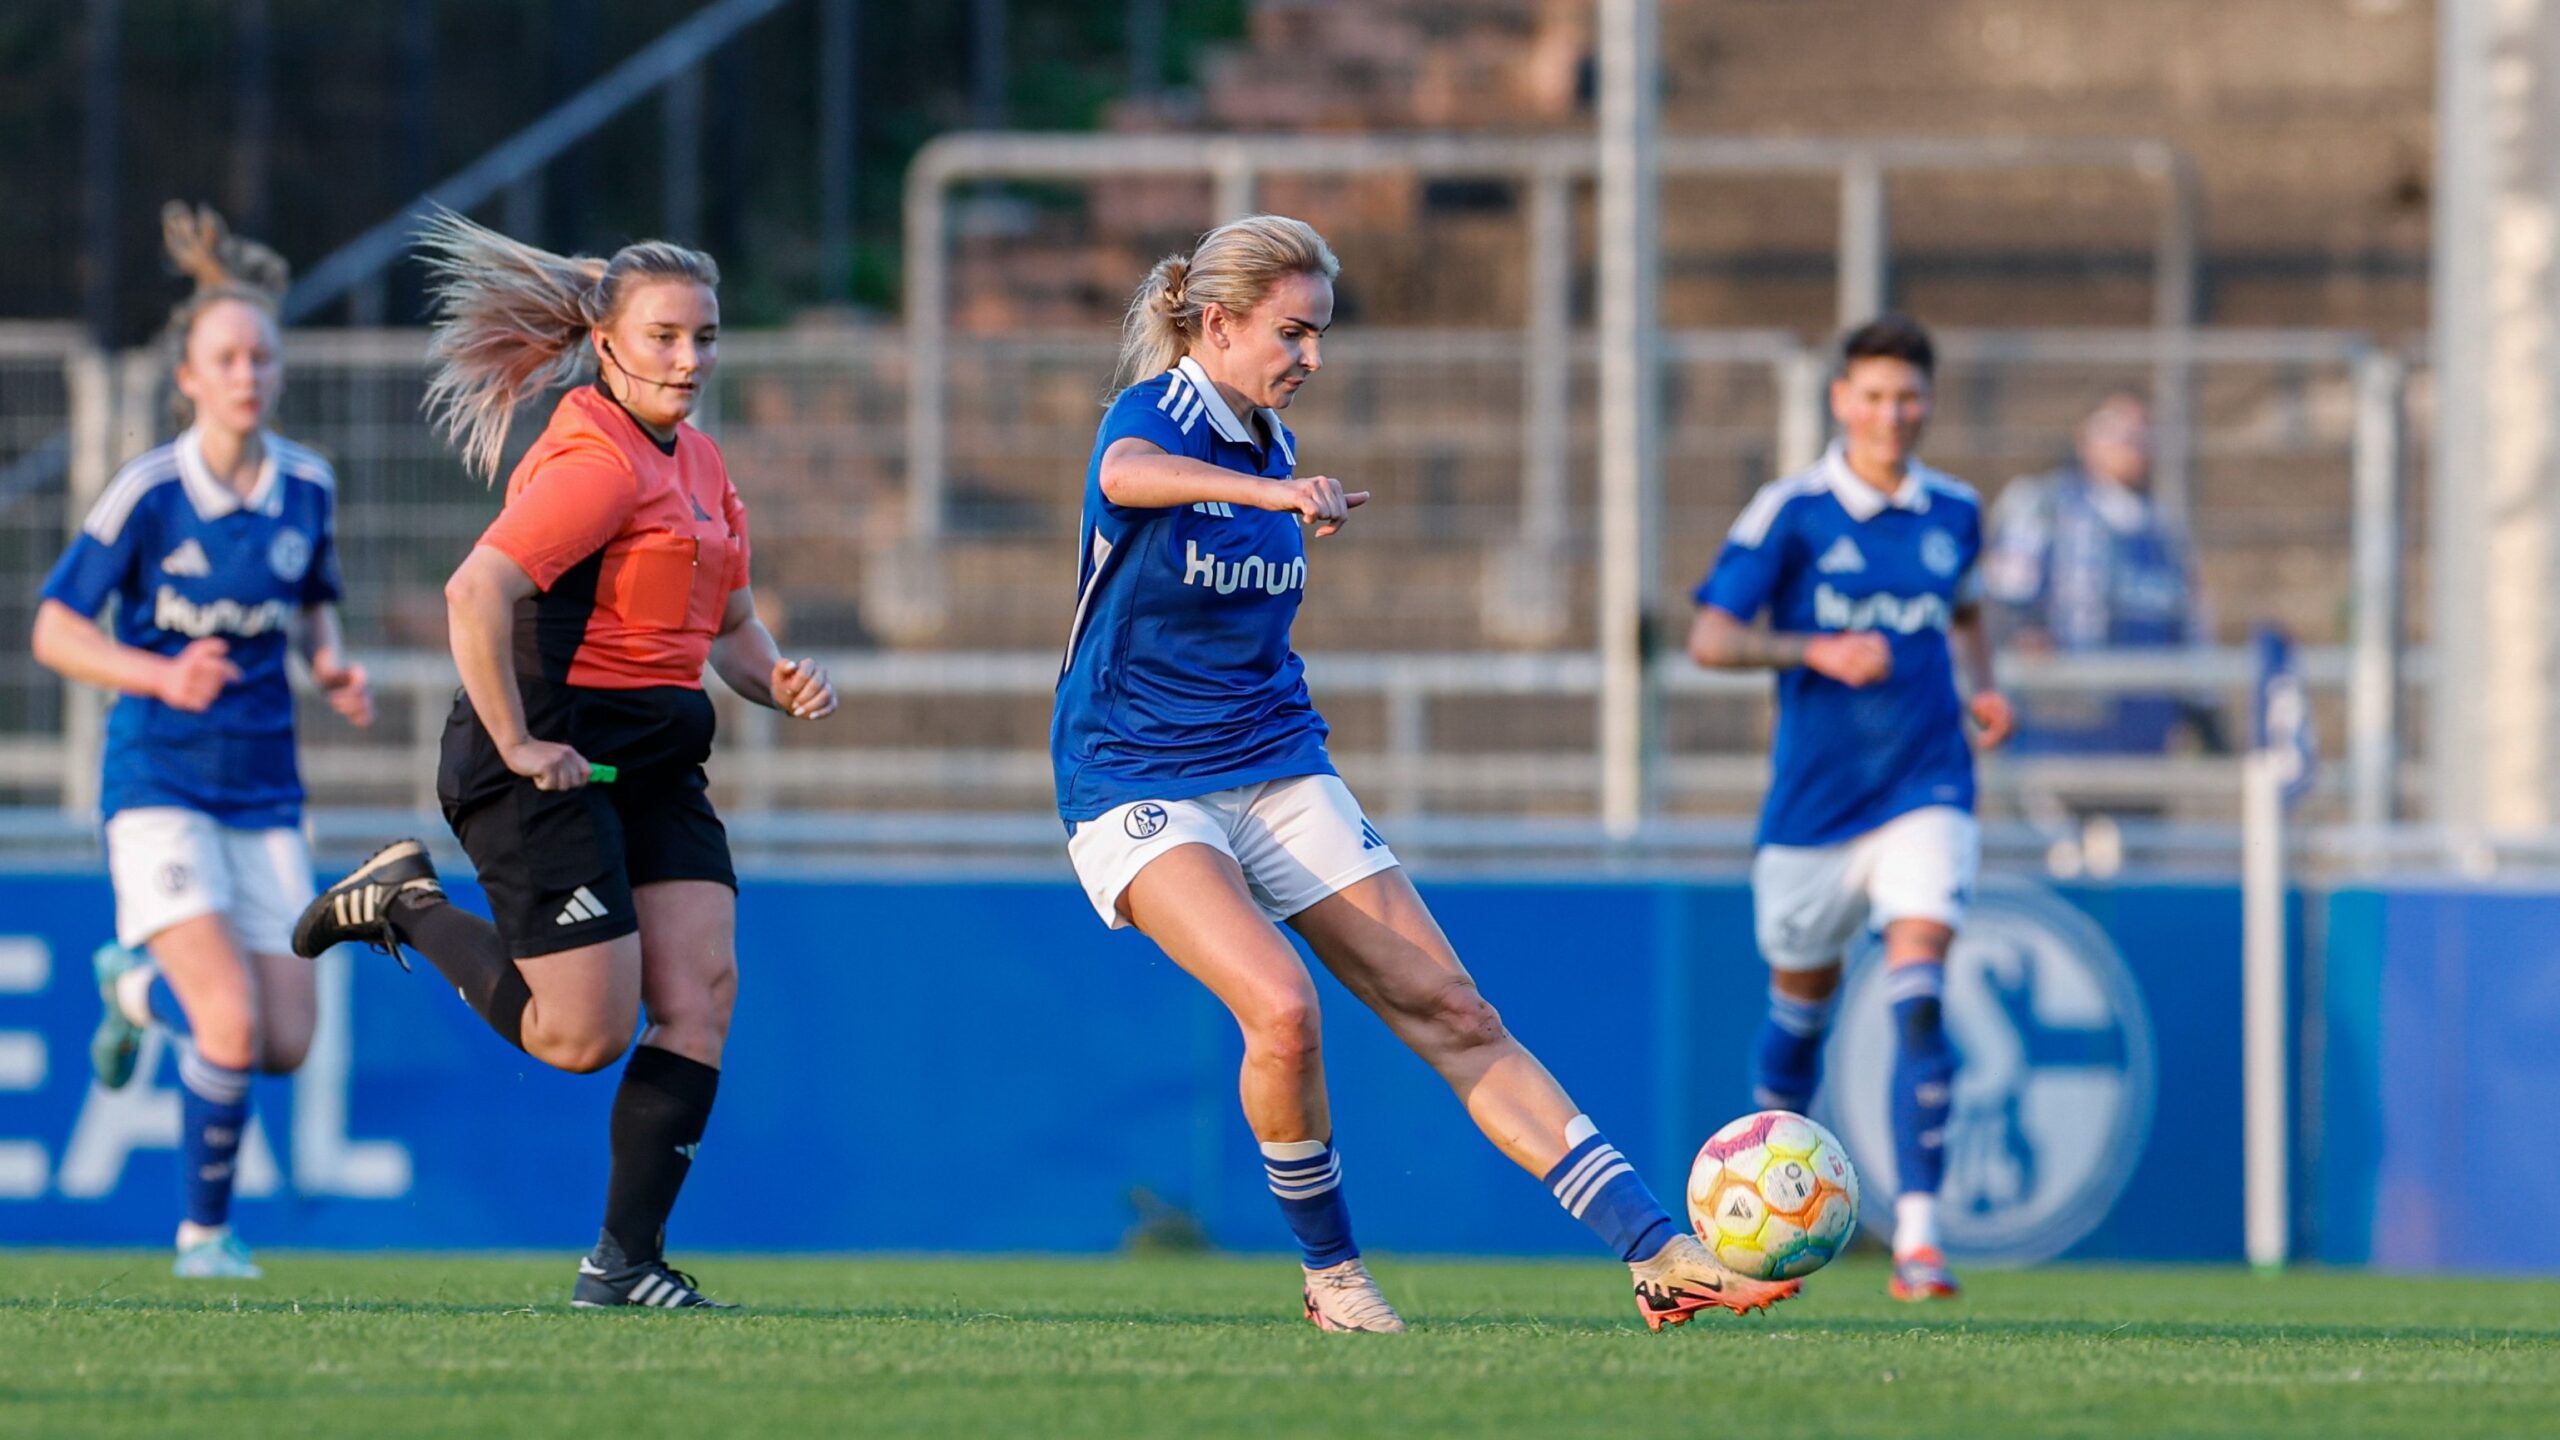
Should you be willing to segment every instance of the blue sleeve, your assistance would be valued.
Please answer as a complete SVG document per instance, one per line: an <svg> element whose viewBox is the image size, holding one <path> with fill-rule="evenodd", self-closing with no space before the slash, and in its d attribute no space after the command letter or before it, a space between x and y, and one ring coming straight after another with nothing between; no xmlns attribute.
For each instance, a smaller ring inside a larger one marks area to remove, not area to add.
<svg viewBox="0 0 2560 1440"><path fill-rule="evenodd" d="M1168 454L1207 461L1209 425L1194 412L1189 428L1176 421L1165 402L1172 391L1165 384L1152 382L1125 389L1107 410L1095 451L1093 500L1107 512L1118 516L1155 513L1147 508L1120 506L1099 493L1100 456L1121 438L1141 439Z"/></svg>
<svg viewBox="0 0 2560 1440"><path fill-rule="evenodd" d="M313 554L303 582L301 603L306 608L337 602L344 593L335 546L335 491L323 490L320 505L320 523L313 538Z"/></svg>
<svg viewBox="0 0 2560 1440"><path fill-rule="evenodd" d="M102 540L86 529L78 534L45 581L41 598L57 601L85 617L95 618L110 597L128 589L137 550L134 517L128 517L114 542Z"/></svg>
<svg viewBox="0 0 2560 1440"><path fill-rule="evenodd" d="M1787 510L1783 510L1763 529L1748 528L1754 518L1748 510L1730 534L1712 569L1692 594L1697 603L1720 609L1746 622L1755 620L1770 603L1780 581L1791 536Z"/></svg>

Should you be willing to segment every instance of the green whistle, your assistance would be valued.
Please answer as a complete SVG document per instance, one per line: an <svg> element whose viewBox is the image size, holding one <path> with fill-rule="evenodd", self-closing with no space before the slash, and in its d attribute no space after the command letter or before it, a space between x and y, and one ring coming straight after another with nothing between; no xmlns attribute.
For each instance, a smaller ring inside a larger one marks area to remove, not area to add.
<svg viewBox="0 0 2560 1440"><path fill-rule="evenodd" d="M615 782L618 776L618 768L612 765L596 763L590 766L590 783L607 784Z"/></svg>

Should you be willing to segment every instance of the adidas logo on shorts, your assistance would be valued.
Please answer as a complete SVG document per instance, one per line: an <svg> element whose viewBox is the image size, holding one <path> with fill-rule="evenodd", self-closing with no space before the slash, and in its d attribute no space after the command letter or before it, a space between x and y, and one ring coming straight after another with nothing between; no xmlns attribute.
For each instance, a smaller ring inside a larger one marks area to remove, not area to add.
<svg viewBox="0 0 2560 1440"><path fill-rule="evenodd" d="M581 886L575 890L562 910L555 918L555 926L565 927L577 923L601 918L609 912L587 887Z"/></svg>

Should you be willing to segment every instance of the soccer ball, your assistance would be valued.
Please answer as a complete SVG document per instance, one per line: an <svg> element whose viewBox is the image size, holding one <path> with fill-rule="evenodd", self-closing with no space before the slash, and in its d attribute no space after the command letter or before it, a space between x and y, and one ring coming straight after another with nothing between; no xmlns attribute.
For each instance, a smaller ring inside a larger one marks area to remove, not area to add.
<svg viewBox="0 0 2560 1440"><path fill-rule="evenodd" d="M1698 1237L1727 1269L1755 1279L1797 1278L1821 1269L1844 1249L1855 1230L1860 1196L1859 1180L1841 1141L1823 1126L1793 1112L1773 1110L1751 1114L1725 1125L1704 1144L1693 1165L1687 1192L1688 1213Z"/></svg>

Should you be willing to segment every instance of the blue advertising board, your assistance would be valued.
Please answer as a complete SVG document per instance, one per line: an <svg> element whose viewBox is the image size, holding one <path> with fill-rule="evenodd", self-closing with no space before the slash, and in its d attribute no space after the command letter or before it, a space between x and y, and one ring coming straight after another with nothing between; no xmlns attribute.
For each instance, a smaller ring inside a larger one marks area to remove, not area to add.
<svg viewBox="0 0 2560 1440"><path fill-rule="evenodd" d="M2328 897L2322 953L2320 1122L2316 1134L2317 1254L2326 1261L2401 1269L2549 1272L2560 1269L2560 1154L2545 1129L2560 1084L2560 968L2550 957L2560 898L2552 892L2428 883L2342 890Z"/></svg>
<svg viewBox="0 0 2560 1440"><path fill-rule="evenodd" d="M1105 933L1064 878L937 883L751 876L740 905L741 996L717 1113L670 1237L680 1249L1104 1250L1162 1206L1189 1214L1222 1246L1269 1251L1286 1243L1234 1096L1239 1043L1217 1004L1132 932ZM2230 1259L2240 1254L2238 894L2231 887L2142 884L2051 891L1993 888L1950 992L1951 1025L1973 1061L1949 1199L1977 1234L2037 1233L2007 1258ZM558 1075L499 1043L423 965L413 976L375 953L341 952L323 962L324 1039L299 1077L261 1082L237 1220L256 1245L581 1249L600 1209L612 1075ZM1765 1001L1744 886L1732 880L1429 881L1433 908L1503 1016L1675 1207L1694 1145L1748 1105L1747 1055ZM155 1050L136 1085L112 1094L89 1086L84 1047L96 1011L86 956L111 927L103 878L0 874L0 1243L160 1243L175 1222L173 1065ZM1475 1132L1459 1099L1330 979L1321 980L1338 1141L1364 1245L1404 1253L1587 1253L1588 1236ZM1872 1023L1850 1012L1831 1063L1837 1090L1877 1088ZM1864 1166L1890 1165L1859 1139L1858 1100L1837 1116Z"/></svg>

